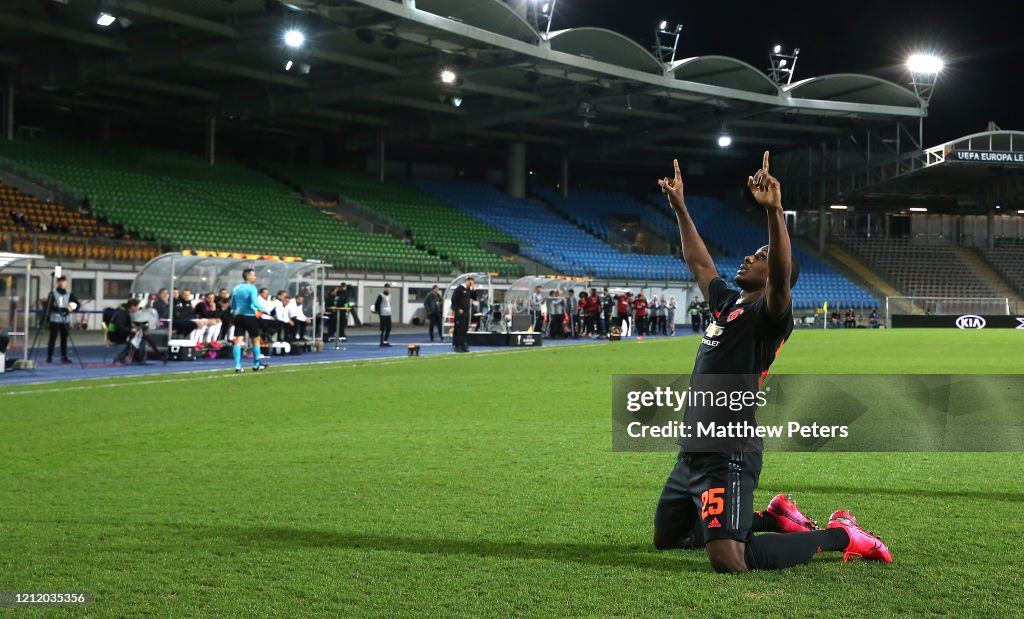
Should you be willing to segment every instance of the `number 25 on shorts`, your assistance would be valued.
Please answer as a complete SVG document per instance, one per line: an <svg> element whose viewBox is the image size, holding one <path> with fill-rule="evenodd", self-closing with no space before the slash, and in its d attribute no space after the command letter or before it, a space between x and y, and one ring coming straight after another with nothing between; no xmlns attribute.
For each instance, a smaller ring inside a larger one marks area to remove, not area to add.
<svg viewBox="0 0 1024 619"><path fill-rule="evenodd" d="M702 505L701 515L702 519L706 519L710 516L714 516L722 513L724 509L724 502L723 495L725 490L723 486L718 488L712 488L702 493L701 497Z"/></svg>

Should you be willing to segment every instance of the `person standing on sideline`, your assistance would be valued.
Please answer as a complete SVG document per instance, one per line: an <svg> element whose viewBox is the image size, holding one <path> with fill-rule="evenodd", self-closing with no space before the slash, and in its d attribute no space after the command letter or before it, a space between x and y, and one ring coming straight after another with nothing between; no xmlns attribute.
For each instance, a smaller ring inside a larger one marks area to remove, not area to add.
<svg viewBox="0 0 1024 619"><path fill-rule="evenodd" d="M235 326L233 352L236 373L242 373L241 360L245 337L248 334L252 342L253 348L253 371L257 372L267 368L261 361L261 331L260 318L263 312L260 308L258 291L254 284L256 280L256 274L254 269L246 269L242 272L243 282L235 287L231 295L231 308L235 315Z"/></svg>
<svg viewBox="0 0 1024 619"><path fill-rule="evenodd" d="M636 322L635 334L640 337L647 335L647 326L648 302L643 293L639 292L634 303L634 307Z"/></svg>
<svg viewBox="0 0 1024 619"><path fill-rule="evenodd" d="M678 306L675 296L670 296L667 306L668 314L667 316L669 335L672 336L676 335L675 317Z"/></svg>
<svg viewBox="0 0 1024 619"><path fill-rule="evenodd" d="M50 293L47 300L46 307L50 333L47 348L47 363L53 363L52 359L56 340L60 335L60 344L61 362L66 364L71 362L67 355L67 345L71 320L70 316L79 306L79 301L68 289L66 276L61 275L56 281L56 287Z"/></svg>
<svg viewBox="0 0 1024 619"><path fill-rule="evenodd" d="M530 307L533 321L532 328L533 332L541 333L544 329L544 322L542 308L545 302L545 300L541 291L541 286L537 285L531 296Z"/></svg>
<svg viewBox="0 0 1024 619"><path fill-rule="evenodd" d="M701 310L700 303L695 299L690 302L688 310L691 319L692 329L694 333L698 333L701 328Z"/></svg>
<svg viewBox="0 0 1024 619"><path fill-rule="evenodd" d="M383 291L378 296L371 310L379 316L380 334L380 347L390 347L389 338L392 325L392 311L390 295L390 291L391 287L390 283L385 283Z"/></svg>
<svg viewBox="0 0 1024 619"><path fill-rule="evenodd" d="M443 300L440 291L439 286L434 285L424 301L424 308L428 324L430 341L434 343L434 330L436 326L438 338L443 341L442 323L443 307Z"/></svg>
<svg viewBox="0 0 1024 619"><path fill-rule="evenodd" d="M452 296L452 307L455 318L454 324L453 343L455 352L460 353L469 352L466 340L470 322L472 302L476 297L474 279L468 278L456 288ZM537 313L541 313L538 308Z"/></svg>

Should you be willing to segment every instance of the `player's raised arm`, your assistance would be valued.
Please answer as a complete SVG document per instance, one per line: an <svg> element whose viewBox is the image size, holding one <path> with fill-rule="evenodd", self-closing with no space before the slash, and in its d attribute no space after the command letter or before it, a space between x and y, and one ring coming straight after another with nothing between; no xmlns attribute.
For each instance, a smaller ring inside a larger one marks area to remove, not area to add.
<svg viewBox="0 0 1024 619"><path fill-rule="evenodd" d="M764 151L762 168L753 176L748 177L747 185L756 201L767 212L769 235L768 268L768 279L765 291L765 300L768 317L779 318L787 311L791 301L792 248L782 207L780 182L769 173L769 151Z"/></svg>
<svg viewBox="0 0 1024 619"><path fill-rule="evenodd" d="M668 198L669 203L676 215L679 228L684 260L697 281L703 297L708 299L708 289L711 281L718 276L717 269L686 208L683 193L683 185L678 160L674 160L674 179L663 178L657 181L663 192Z"/></svg>

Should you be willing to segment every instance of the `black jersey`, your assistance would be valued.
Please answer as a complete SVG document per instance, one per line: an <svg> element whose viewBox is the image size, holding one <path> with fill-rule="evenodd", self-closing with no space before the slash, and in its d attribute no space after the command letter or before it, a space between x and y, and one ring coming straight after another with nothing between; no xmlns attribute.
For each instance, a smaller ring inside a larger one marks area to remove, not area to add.
<svg viewBox="0 0 1024 619"><path fill-rule="evenodd" d="M722 278L716 278L709 284L708 301L713 317L702 338L690 382L690 390L710 390L717 393L739 391L755 392L767 376L769 368L781 347L793 331L793 316L791 304L780 318L772 319L767 316L764 298L748 303L738 303L740 292L729 288ZM693 437L697 422L723 424L738 422L753 425L757 406L721 406L719 401L712 405L694 404L692 398L684 413L684 423L691 428L691 438L680 438L677 442L689 451L761 451L764 442L758 437L745 437L741 440L716 441Z"/></svg>

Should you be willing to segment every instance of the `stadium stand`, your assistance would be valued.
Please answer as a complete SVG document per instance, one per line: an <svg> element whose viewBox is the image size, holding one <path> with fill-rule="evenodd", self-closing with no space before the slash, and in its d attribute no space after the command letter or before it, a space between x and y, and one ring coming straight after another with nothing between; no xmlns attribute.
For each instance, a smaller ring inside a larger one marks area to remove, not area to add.
<svg viewBox="0 0 1024 619"><path fill-rule="evenodd" d="M215 167L187 154L140 147L123 147L44 139L2 142L0 154L89 198L94 213L138 236L187 248L290 255L321 259L340 268L380 271L450 273L453 265L391 237L365 233L294 199L286 188L266 175L224 158Z"/></svg>
<svg viewBox="0 0 1024 619"><path fill-rule="evenodd" d="M603 240L608 240L607 218L620 217L634 219L646 228L673 244L678 244L678 231L674 221L668 219L649 205L636 200L627 193L587 190L572 190L567 197L563 197L560 192L547 188L538 188L535 193L550 205L585 230Z"/></svg>
<svg viewBox="0 0 1024 619"><path fill-rule="evenodd" d="M755 224L741 214L729 208L718 198L688 194L686 201L689 212L703 238L721 251L724 255L715 257L720 272L729 279L741 261L767 242L767 230ZM874 307L880 305L877 299L827 264L798 247L794 247L794 254L800 262L801 270L799 283L793 290L794 307L800 309L819 307L826 301L833 307ZM662 195L654 194L649 198L653 204L664 204L666 216L672 214Z"/></svg>
<svg viewBox="0 0 1024 619"><path fill-rule="evenodd" d="M157 255L160 249L150 243L116 241L109 239L117 234L114 228L59 204L47 203L0 180L0 249L22 253L42 254L48 257L64 260L87 260L143 262Z"/></svg>
<svg viewBox="0 0 1024 619"><path fill-rule="evenodd" d="M688 269L680 259L670 256L625 254L532 202L511 197L497 189L486 184L418 179L409 179L410 184L455 206L470 215L523 241L519 251L524 256L545 264L567 275L586 275L609 278L686 280L690 277Z"/></svg>
<svg viewBox="0 0 1024 619"><path fill-rule="evenodd" d="M481 248L481 242L518 244L518 240L478 220L443 202L396 181L381 183L374 178L357 172L309 166L275 165L273 171L308 192L319 190L339 193L348 199L406 228L410 238L417 247L455 263L464 271L484 271L509 276L523 275L523 268Z"/></svg>
<svg viewBox="0 0 1024 619"><path fill-rule="evenodd" d="M0 223L0 230L56 233L83 236L111 237L115 235L114 227L104 225L92 218L71 210L60 204L50 204L23 192L17 188L0 180L0 211L5 215ZM21 221L15 221L16 214L20 214Z"/></svg>
<svg viewBox="0 0 1024 619"><path fill-rule="evenodd" d="M994 248L978 248L978 252L993 270L1006 281L1017 294L1024 296L1024 239L999 239Z"/></svg>
<svg viewBox="0 0 1024 619"><path fill-rule="evenodd" d="M918 244L909 239L873 239L854 237L843 238L842 244L861 261L890 280L907 296L956 297L995 297L999 295L987 282L979 278L954 247L948 245Z"/></svg>

